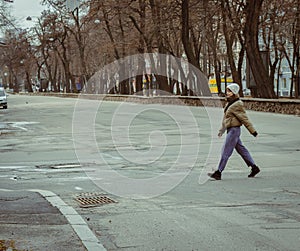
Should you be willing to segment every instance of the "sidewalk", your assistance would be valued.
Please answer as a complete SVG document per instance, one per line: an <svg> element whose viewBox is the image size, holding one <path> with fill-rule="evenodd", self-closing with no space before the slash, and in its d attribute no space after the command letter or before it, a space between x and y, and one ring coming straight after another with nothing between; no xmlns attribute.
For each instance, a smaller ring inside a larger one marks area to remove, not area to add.
<svg viewBox="0 0 300 251"><path fill-rule="evenodd" d="M28 250L32 251L45 250L68 251L105 250L92 233L82 218L78 215L76 211L68 206L57 196L51 192L45 191L18 191L0 190L0 251L11 250L23 251Z"/></svg>

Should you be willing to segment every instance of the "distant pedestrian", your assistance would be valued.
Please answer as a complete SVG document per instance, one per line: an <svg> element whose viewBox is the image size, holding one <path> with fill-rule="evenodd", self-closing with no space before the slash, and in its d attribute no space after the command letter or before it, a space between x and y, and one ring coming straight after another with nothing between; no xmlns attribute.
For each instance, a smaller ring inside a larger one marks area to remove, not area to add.
<svg viewBox="0 0 300 251"><path fill-rule="evenodd" d="M217 180L221 180L221 175L226 165L228 160L232 154L234 149L239 153L249 168L251 166L251 171L248 177L253 177L261 171L256 165L248 150L246 148L242 143L240 138L241 130L240 126L244 125L251 134L256 138L258 134L256 130L255 130L246 113L243 103L239 98L239 85L234 83L227 86L226 91L226 97L227 103L224 109L224 116L222 122L222 126L219 131L218 136L221 137L227 129L227 135L223 147L220 161L218 166L218 170L213 173L208 173L209 176Z"/></svg>

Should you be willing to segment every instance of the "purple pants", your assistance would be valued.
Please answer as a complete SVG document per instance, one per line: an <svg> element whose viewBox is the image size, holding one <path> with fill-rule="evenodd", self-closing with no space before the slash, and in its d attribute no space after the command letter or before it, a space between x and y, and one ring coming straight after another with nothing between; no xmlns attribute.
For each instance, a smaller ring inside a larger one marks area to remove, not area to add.
<svg viewBox="0 0 300 251"><path fill-rule="evenodd" d="M227 133L225 141L223 147L221 157L219 164L218 169L221 173L224 170L226 165L229 158L232 154L234 149L239 153L247 165L252 167L256 164L255 163L249 152L246 148L242 143L240 139L241 129L240 127L232 127L228 129L227 128Z"/></svg>

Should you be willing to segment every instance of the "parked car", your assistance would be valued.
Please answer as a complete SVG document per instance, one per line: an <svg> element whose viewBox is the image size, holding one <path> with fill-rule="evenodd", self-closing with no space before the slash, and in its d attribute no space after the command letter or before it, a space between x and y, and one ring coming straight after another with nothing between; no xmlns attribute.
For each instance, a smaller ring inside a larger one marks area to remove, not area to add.
<svg viewBox="0 0 300 251"><path fill-rule="evenodd" d="M4 107L2 108L7 109L8 106L7 101L7 97L8 95L6 93L4 88L2 87L0 87L0 107Z"/></svg>

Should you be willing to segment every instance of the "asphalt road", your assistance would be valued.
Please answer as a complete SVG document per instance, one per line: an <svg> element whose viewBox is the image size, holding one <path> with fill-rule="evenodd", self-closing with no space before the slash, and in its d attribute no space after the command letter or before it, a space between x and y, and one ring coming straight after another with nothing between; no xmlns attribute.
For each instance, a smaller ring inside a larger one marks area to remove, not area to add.
<svg viewBox="0 0 300 251"><path fill-rule="evenodd" d="M1 197L5 196L5 191L47 191L54 194L70 209L74 209L97 240L90 240L100 243L108 250L300 250L300 199L299 170L300 148L299 130L300 118L294 116L247 111L259 134L256 140L243 128L242 140L249 149L262 172L255 178L247 178L249 171L239 156L235 153L230 160L220 181L210 181L205 174L216 166L223 140L216 137L222 111L218 109L161 105L147 105L113 102L105 102L47 97L10 95L8 110L0 110L0 183ZM75 199L79 196L88 199L92 197L98 199L99 205L92 206L90 200L83 206ZM81 250L79 243L68 242L63 250ZM43 250L44 238L38 239L33 236L31 241L39 242L36 246ZM100 195L113 200L118 203L99 202ZM87 249L97 251L96 247Z"/></svg>

